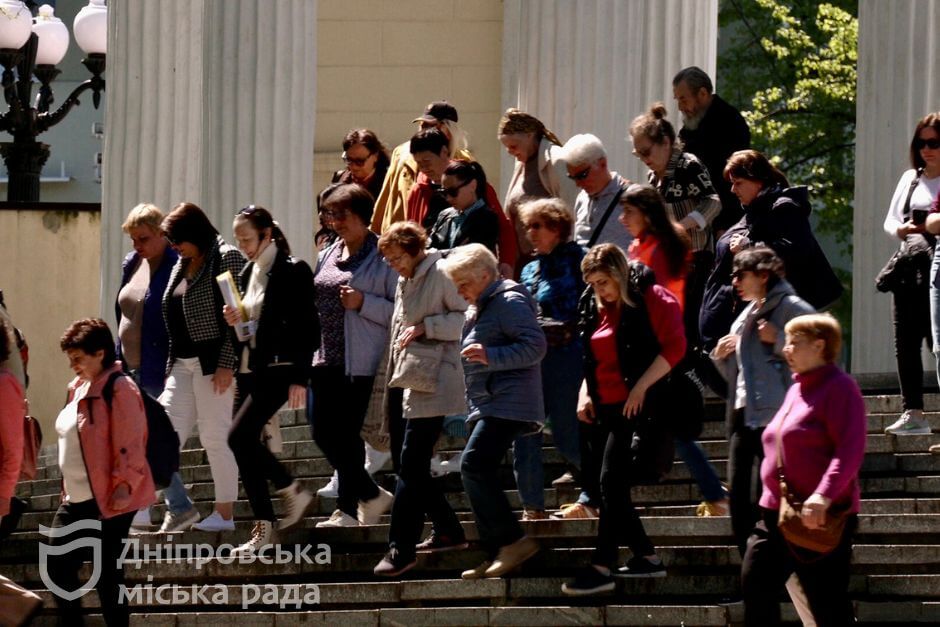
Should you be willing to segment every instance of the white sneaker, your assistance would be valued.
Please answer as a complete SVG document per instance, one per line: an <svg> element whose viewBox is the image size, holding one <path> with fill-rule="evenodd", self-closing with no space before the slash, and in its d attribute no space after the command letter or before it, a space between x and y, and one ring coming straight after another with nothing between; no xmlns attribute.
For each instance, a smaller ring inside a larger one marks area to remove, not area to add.
<svg viewBox="0 0 940 627"><path fill-rule="evenodd" d="M439 477L451 473L460 472L462 453L460 453L448 460L443 459L438 453L432 457L430 469L432 477Z"/></svg>
<svg viewBox="0 0 940 627"><path fill-rule="evenodd" d="M254 554L263 551L277 542L274 530L273 525L270 521L255 521L252 530L249 541L235 548L230 551L230 556L235 557Z"/></svg>
<svg viewBox="0 0 940 627"><path fill-rule="evenodd" d="M358 508L358 519L360 524L365 525L371 525L378 524L380 517L391 509L395 497L389 492L380 487L378 487L379 493L377 497L367 501L360 501Z"/></svg>
<svg viewBox="0 0 940 627"><path fill-rule="evenodd" d="M180 514L173 514L171 511L167 510L162 524L158 533L169 533L189 530L200 518L199 513L195 508L194 508Z"/></svg>
<svg viewBox="0 0 940 627"><path fill-rule="evenodd" d="M931 429L929 424L923 416L922 410L905 410L897 421L885 429L885 434L902 435L931 435Z"/></svg>
<svg viewBox="0 0 940 627"><path fill-rule="evenodd" d="M303 518L308 508L313 501L313 497L307 490L303 489L298 481L295 479L291 485L281 490L277 490L277 494L284 500L285 504L284 513L277 525L278 532L291 528L300 522Z"/></svg>
<svg viewBox="0 0 940 627"><path fill-rule="evenodd" d="M333 512L333 513L328 520L320 522L316 524L316 528L330 528L351 527L360 526L359 521L338 509Z"/></svg>
<svg viewBox="0 0 940 627"><path fill-rule="evenodd" d="M383 452L377 450L367 443L365 446L365 452L366 450L364 468L370 476L381 470L391 458L391 451Z"/></svg>
<svg viewBox="0 0 940 627"><path fill-rule="evenodd" d="M335 470L329 482L323 487L317 490L317 495L321 497L331 497L335 498L338 497L338 472Z"/></svg>
<svg viewBox="0 0 940 627"><path fill-rule="evenodd" d="M212 511L214 512L196 524L192 525L192 529L208 532L231 531L235 530L235 524L233 519L226 519L217 511Z"/></svg>

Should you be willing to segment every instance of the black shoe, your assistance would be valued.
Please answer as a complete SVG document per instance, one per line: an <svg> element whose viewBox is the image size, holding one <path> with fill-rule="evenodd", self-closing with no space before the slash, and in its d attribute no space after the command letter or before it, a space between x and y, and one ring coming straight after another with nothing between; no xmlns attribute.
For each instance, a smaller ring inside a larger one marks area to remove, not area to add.
<svg viewBox="0 0 940 627"><path fill-rule="evenodd" d="M562 592L569 596L584 596L596 594L613 592L616 585L613 577L609 574L605 575L591 564L580 571L571 582L564 583L561 588Z"/></svg>
<svg viewBox="0 0 940 627"><path fill-rule="evenodd" d="M661 561L657 564L652 563L648 559L641 557L632 557L627 562L625 566L617 569L616 576L621 577L630 577L637 578L641 577L648 578L660 578L665 577L667 573L665 566Z"/></svg>
<svg viewBox="0 0 940 627"><path fill-rule="evenodd" d="M416 546L416 551L421 552L442 552L466 549L469 545L463 535L458 536L445 534L438 534L432 531L428 538Z"/></svg>
<svg viewBox="0 0 940 627"><path fill-rule="evenodd" d="M382 559L374 568L374 574L378 576L391 577L396 577L406 572L414 567L417 562L414 556L408 557L404 556L395 548L391 548Z"/></svg>

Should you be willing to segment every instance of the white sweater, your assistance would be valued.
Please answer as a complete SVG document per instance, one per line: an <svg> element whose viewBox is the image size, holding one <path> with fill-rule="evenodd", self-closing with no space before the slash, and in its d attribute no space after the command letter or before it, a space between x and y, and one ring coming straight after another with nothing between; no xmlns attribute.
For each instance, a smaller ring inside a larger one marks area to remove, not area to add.
<svg viewBox="0 0 940 627"><path fill-rule="evenodd" d="M909 169L902 174L892 198L884 224L884 230L891 237L897 239L897 230L905 221L902 214L910 185L916 173L915 169ZM932 207L940 191L940 176L931 178L922 175L911 197L910 210L925 209L929 211Z"/></svg>

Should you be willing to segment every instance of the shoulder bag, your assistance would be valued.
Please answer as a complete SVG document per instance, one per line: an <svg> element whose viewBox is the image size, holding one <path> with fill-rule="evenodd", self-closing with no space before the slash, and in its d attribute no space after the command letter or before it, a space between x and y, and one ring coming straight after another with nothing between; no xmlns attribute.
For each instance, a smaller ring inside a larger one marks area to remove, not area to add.
<svg viewBox="0 0 940 627"><path fill-rule="evenodd" d="M877 275L875 281L876 289L882 292L896 292L924 286L928 283L935 239L930 233L912 233L907 236ZM909 187L902 214L903 219L907 220L911 213L910 203L912 195L918 184L922 171L918 170Z"/></svg>

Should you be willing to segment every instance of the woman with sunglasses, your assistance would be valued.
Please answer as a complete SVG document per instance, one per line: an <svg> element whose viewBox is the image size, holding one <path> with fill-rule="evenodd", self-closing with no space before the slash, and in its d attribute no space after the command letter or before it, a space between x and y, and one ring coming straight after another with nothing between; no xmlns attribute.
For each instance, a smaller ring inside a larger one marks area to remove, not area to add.
<svg viewBox="0 0 940 627"><path fill-rule="evenodd" d="M314 276L316 309L319 313L321 338L320 345L314 354L311 378L313 397L313 429L314 439L338 474L337 508L328 520L319 522L317 527L346 527L377 523L380 516L390 509L394 496L376 485L364 468L365 452L360 434L366 415L380 361L387 345L397 281L396 272L383 262L377 246L378 236L369 230L374 200L365 188L354 184L338 186L325 200L324 209L340 239L320 254Z"/></svg>
<svg viewBox="0 0 940 627"><path fill-rule="evenodd" d="M936 325L931 334L931 298L933 280L922 284L900 287L892 292L892 308L897 369L903 409L899 419L885 429L886 433L919 435L930 433L930 427L923 414L923 367L921 359L921 348L926 340L928 348L938 346ZM925 231L925 224L937 226L937 218L927 216L940 189L940 112L927 114L919 121L914 130L909 149L910 168L902 174L892 197L884 223L884 230L895 243L902 242L932 246L935 238ZM935 226L930 231L936 234L940 229Z"/></svg>
<svg viewBox="0 0 940 627"><path fill-rule="evenodd" d="M186 442L194 425L198 425L200 439L207 453L215 490L215 512L194 526L201 531L234 530L233 506L238 494L238 467L228 443L228 434L231 427L235 388L233 378L237 362L232 334L223 316L221 305L222 300L216 276L227 271L238 277L246 261L237 249L225 243L202 210L193 203L179 203L163 221L161 228L179 258L172 270L163 299L163 313L169 335L168 372L164 391L160 398L179 436L181 448ZM175 473L165 495L167 510L160 532L186 531L193 526L200 517L188 496L179 474Z"/></svg>
<svg viewBox="0 0 940 627"><path fill-rule="evenodd" d="M445 168L441 181L441 193L451 206L440 213L429 235L429 246L437 250L446 251L457 246L473 243L481 243L495 254L499 233L499 223L496 213L487 205L486 196L487 185L485 173L478 162L458 160L452 162Z"/></svg>
<svg viewBox="0 0 940 627"><path fill-rule="evenodd" d="M387 149L374 132L368 129L353 129L347 133L342 142L343 151L342 158L346 166L344 170L335 171L330 183L356 183L366 188L374 198L377 198L382 188L389 165L389 155Z"/></svg>
<svg viewBox="0 0 940 627"><path fill-rule="evenodd" d="M276 528L284 531L300 522L313 498L288 472L261 440L261 433L265 425L286 401L289 410L304 407L312 357L319 340L319 320L314 302L313 274L307 263L291 256L291 249L280 227L265 208L252 205L238 212L233 223L234 238L239 248L249 261L238 278L243 307L241 311L227 306L223 307L226 322L233 327L242 322L249 322L249 337L240 339L239 393L241 404L234 419L228 440L239 467L242 480L255 520L249 541L233 550L232 555L254 554L275 542L275 517L268 490L269 480L284 502L284 514Z"/></svg>

